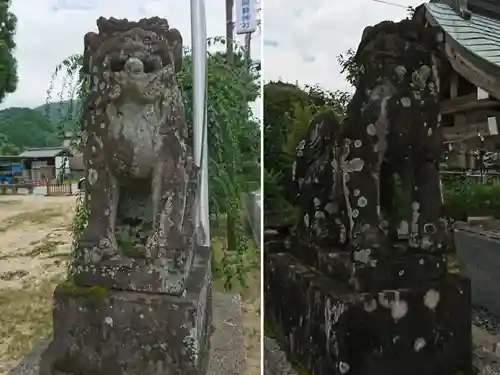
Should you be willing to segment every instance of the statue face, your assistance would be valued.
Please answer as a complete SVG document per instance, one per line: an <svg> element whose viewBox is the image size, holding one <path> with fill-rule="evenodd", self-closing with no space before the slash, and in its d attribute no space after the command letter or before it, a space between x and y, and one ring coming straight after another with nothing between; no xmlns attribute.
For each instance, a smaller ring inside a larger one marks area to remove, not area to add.
<svg viewBox="0 0 500 375"><path fill-rule="evenodd" d="M105 81L115 87L119 86L119 95L115 95L115 99L154 102L162 98L166 88L174 85L174 78L175 70L169 47L166 41L153 32L135 28L119 34L115 34L104 42L97 53L102 57L102 63L97 68Z"/></svg>

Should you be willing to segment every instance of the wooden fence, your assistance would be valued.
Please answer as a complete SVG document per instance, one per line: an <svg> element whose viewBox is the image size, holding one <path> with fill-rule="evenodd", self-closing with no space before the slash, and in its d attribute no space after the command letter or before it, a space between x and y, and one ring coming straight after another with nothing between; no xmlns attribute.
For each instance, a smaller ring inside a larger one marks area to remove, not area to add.
<svg viewBox="0 0 500 375"><path fill-rule="evenodd" d="M47 196L69 196L73 195L72 187L72 183L71 180L66 180L64 181L55 183L49 182L48 181L46 187L47 189Z"/></svg>

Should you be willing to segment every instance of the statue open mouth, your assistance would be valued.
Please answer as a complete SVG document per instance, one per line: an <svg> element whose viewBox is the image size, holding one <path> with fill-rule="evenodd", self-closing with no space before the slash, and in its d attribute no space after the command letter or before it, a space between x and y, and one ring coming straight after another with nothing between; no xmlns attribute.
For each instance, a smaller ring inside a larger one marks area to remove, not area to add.
<svg viewBox="0 0 500 375"><path fill-rule="evenodd" d="M174 67L171 65L161 66L161 61L144 61L137 57L131 57L126 60L122 60L121 69L116 69L116 64L114 65L115 69L112 69L112 74L117 84L121 85L121 92L126 92L129 96L132 95L138 99L147 100L156 100L163 92L162 87L174 74Z"/></svg>

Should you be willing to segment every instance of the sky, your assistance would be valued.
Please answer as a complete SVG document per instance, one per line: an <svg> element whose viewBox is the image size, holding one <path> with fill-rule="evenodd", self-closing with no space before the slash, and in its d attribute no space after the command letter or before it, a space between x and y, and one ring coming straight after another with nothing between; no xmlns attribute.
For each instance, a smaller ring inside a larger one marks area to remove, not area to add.
<svg viewBox="0 0 500 375"><path fill-rule="evenodd" d="M371 0L264 0L264 37L263 44L264 66L264 81L268 81L281 79L287 82L312 85L319 84L322 88L333 91L338 89L348 91L353 90L340 73L340 67L337 61L337 56L344 53L350 48L356 50L365 27L386 20L398 21L407 17L406 9L375 2ZM391 0L395 3L405 6L417 6L424 2L416 0Z"/></svg>
<svg viewBox="0 0 500 375"><path fill-rule="evenodd" d="M12 0L12 11L19 19L15 38L17 45L15 53L18 63L19 84L16 91L8 96L0 108L13 107L35 107L45 103L47 96L46 91L49 86L55 67L68 56L83 52L83 39L86 32L97 31L96 21L99 16L122 18L133 20L156 16L167 18L171 26L180 30L186 47L191 44L189 0ZM207 36L225 36L225 7L224 0L206 0ZM261 48L260 33L256 32L252 45L252 57L260 60ZM56 94L62 86L62 80L58 80L54 90ZM255 115L259 104L253 104ZM243 37L238 37L239 41L243 42Z"/></svg>

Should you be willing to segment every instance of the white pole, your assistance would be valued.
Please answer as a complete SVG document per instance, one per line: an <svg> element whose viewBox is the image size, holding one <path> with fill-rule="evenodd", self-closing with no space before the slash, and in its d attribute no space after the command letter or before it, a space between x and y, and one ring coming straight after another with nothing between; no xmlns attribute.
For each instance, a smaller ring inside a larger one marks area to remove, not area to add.
<svg viewBox="0 0 500 375"><path fill-rule="evenodd" d="M208 166L207 123L206 118L207 112L206 97L207 89L206 85L207 69L207 46L206 41L207 37L205 7L205 0L191 0L191 25L192 47L193 69L193 124L194 146L194 155L196 164L201 167L200 174L201 172L200 184L195 211L195 217L197 225L199 246L210 246L209 210L208 187Z"/></svg>

